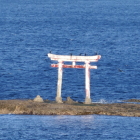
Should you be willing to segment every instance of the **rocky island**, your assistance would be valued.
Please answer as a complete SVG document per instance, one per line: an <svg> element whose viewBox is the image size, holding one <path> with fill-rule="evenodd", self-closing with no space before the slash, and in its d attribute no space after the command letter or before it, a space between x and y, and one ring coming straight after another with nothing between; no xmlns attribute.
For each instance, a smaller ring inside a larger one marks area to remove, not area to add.
<svg viewBox="0 0 140 140"><path fill-rule="evenodd" d="M39 96L38 95L35 99L31 100L0 100L0 114L14 114L33 115L89 115L93 114L106 115L112 115L127 116L131 116L140 117L140 103L139 105L140 100L132 99L128 100L123 103L107 103L109 104L96 103L86 104L78 102L73 101L69 96L66 101L63 101L63 103L57 103L54 101L44 100Z"/></svg>

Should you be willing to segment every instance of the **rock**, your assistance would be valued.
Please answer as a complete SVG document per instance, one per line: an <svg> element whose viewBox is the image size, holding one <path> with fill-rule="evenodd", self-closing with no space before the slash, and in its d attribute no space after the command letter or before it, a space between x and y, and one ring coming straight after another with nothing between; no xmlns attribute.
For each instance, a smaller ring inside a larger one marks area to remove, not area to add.
<svg viewBox="0 0 140 140"><path fill-rule="evenodd" d="M38 102L44 102L43 99L44 98L41 98L38 94L36 98L35 97L33 101Z"/></svg>
<svg viewBox="0 0 140 140"><path fill-rule="evenodd" d="M109 104L93 103L89 105L88 105L73 101L69 96L66 101L70 103L63 104L59 104L55 102L51 101L53 102L48 103L44 101L44 103L40 102L36 102L28 100L0 100L0 114L18 114L39 115L89 115L93 114L112 115L118 116L116 115L123 116L131 116L140 117L140 104L126 103L113 103ZM39 97L41 98L40 95Z"/></svg>
<svg viewBox="0 0 140 140"><path fill-rule="evenodd" d="M77 103L69 97L67 97L66 103L72 104L75 103Z"/></svg>
<svg viewBox="0 0 140 140"><path fill-rule="evenodd" d="M140 102L140 100L138 99L127 99L129 100L124 100L124 102Z"/></svg>

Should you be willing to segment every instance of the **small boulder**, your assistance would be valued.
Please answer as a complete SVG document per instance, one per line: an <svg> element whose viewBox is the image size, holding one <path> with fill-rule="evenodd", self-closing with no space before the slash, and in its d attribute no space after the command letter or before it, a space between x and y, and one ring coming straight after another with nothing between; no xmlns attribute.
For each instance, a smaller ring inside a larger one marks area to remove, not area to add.
<svg viewBox="0 0 140 140"><path fill-rule="evenodd" d="M45 102L42 100L44 99L39 96L41 95L37 95L36 99L35 97L33 101L38 102Z"/></svg>
<svg viewBox="0 0 140 140"><path fill-rule="evenodd" d="M69 97L67 97L66 103L70 104L77 103Z"/></svg>

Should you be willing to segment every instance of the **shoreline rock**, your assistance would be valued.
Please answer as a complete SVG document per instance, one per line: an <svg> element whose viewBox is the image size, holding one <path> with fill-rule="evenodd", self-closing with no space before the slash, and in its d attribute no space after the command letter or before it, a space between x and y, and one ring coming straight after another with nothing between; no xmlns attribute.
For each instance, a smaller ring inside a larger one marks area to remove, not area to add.
<svg viewBox="0 0 140 140"><path fill-rule="evenodd" d="M69 98L65 102L61 104L57 103L54 101L44 100L44 102L36 102L33 100L0 100L0 114L14 114L33 115L90 115L94 114L105 115L112 115L127 116L140 117L140 104L124 103L103 104L99 103L94 103L86 105L87 104L76 102L74 101Z"/></svg>
<svg viewBox="0 0 140 140"><path fill-rule="evenodd" d="M39 96L41 95L37 95L36 98L35 97L33 101L38 102L45 102L42 100L44 99Z"/></svg>
<svg viewBox="0 0 140 140"><path fill-rule="evenodd" d="M138 99L127 99L129 100L124 100L124 102L133 102L137 103L140 102L140 100Z"/></svg>

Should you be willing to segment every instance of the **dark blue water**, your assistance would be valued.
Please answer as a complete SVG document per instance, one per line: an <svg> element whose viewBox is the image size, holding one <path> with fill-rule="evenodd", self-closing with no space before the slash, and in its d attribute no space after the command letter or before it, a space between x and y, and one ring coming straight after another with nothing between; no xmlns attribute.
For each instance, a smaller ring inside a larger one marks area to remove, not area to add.
<svg viewBox="0 0 140 140"><path fill-rule="evenodd" d="M81 53L89 55L95 55L96 52L102 56L100 61L91 65L98 65L98 70L91 70L91 97L93 102L115 102L133 98L140 99L140 53L139 49L140 41L140 0L92 0L48 0L0 0L0 99L32 99L38 95L42 96L45 99L54 100L56 95L57 69L50 67L52 61L45 55L51 51L55 54L62 54L67 55L71 53L74 55L78 55ZM92 115L90 116L32 116L0 115L0 140L25 140L62 139L81 139L111 140L136 140L140 139L139 130L140 132L140 119L135 117L101 116ZM84 81L84 69L64 69L62 95L63 99L69 96L73 99L79 101L84 101L85 96Z"/></svg>
<svg viewBox="0 0 140 140"><path fill-rule="evenodd" d="M131 117L107 116L92 115L86 116L33 116L5 115L1 115L0 118L3 121L0 121L0 140L33 140L73 140L94 140L140 140L140 119L135 117Z"/></svg>
<svg viewBox="0 0 140 140"><path fill-rule="evenodd" d="M114 101L135 98L140 98L140 53L139 48L140 40L139 35L140 37L140 7L139 9L140 1L138 0L122 0L120 3L120 0L97 0L79 0L75 1L63 0L58 1L46 0L35 1L31 0L24 1L18 0L0 0L0 99L20 99L33 98L39 94L44 98L54 100L56 92L57 74L57 69L50 67L51 62L46 54L51 50L53 54L69 54L78 55L81 53L89 55L95 55L95 52L103 56L100 61L91 65L98 65L98 70L91 70L91 97L93 101L98 101L101 99L108 101ZM68 95L75 100L84 101L85 96L84 77L85 79L84 69L64 69L62 96L64 100ZM121 73L118 69L124 70Z"/></svg>

